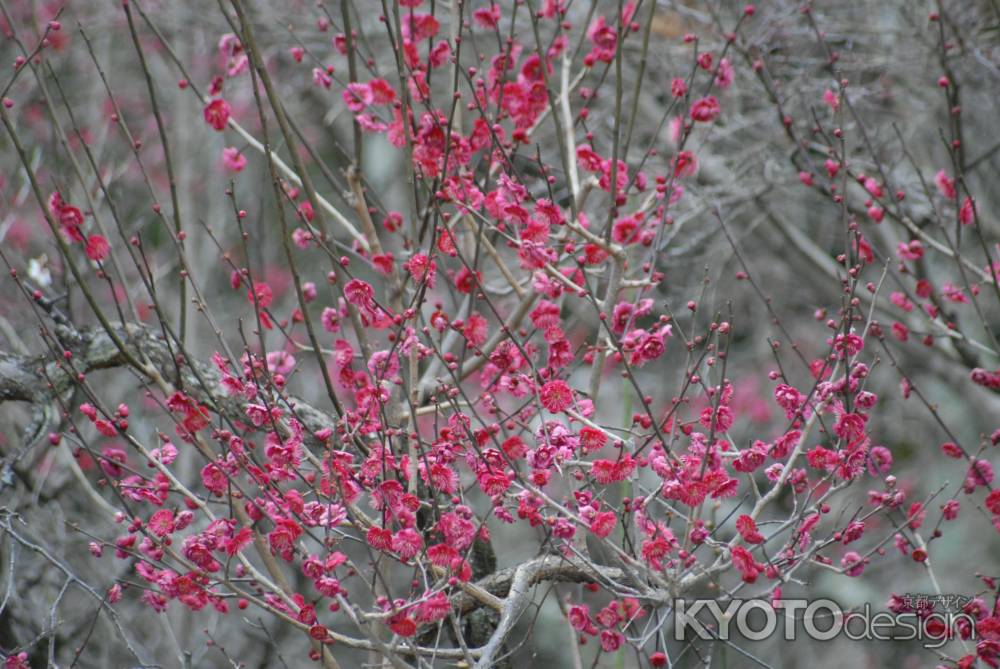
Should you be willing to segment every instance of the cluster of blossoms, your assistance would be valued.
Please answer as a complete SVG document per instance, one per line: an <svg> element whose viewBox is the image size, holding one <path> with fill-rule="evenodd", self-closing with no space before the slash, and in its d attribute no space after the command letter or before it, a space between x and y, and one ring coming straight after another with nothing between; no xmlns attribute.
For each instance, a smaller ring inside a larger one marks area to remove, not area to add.
<svg viewBox="0 0 1000 669"><path fill-rule="evenodd" d="M103 261L107 259L110 247L106 238L99 234L86 235L83 229L85 221L84 217L80 209L65 202L58 191L52 193L48 201L48 212L58 224L59 229L66 239L71 242L83 244L86 256L92 261Z"/></svg>

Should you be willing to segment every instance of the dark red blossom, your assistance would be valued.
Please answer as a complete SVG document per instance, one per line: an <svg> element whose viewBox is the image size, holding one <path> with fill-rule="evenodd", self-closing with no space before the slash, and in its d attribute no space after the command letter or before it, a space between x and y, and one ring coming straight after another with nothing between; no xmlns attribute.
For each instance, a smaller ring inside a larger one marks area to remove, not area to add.
<svg viewBox="0 0 1000 669"><path fill-rule="evenodd" d="M203 114L206 123L217 131L224 131L229 121L231 110L230 105L224 100L220 98L208 103L204 109Z"/></svg>

